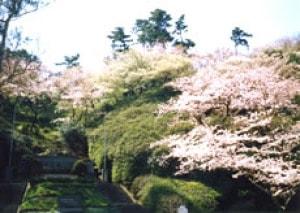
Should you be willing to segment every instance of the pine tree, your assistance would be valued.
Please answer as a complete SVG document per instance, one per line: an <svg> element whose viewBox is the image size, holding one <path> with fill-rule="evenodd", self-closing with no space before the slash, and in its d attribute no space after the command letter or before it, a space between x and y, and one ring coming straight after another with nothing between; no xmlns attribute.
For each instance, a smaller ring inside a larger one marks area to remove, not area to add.
<svg viewBox="0 0 300 213"><path fill-rule="evenodd" d="M70 69L71 68L80 66L79 60L80 56L80 54L77 54L73 56L64 56L64 62L58 63L55 64L59 66L63 65L67 67L66 68Z"/></svg>
<svg viewBox="0 0 300 213"><path fill-rule="evenodd" d="M234 42L236 51L237 54L237 49L239 45L244 46L246 46L249 50L249 45L247 39L246 41L245 37L251 37L254 35L245 32L238 27L235 27L232 31L232 33L231 40Z"/></svg>
<svg viewBox="0 0 300 213"><path fill-rule="evenodd" d="M180 46L184 48L184 52L187 52L187 48L188 49L195 46L195 44L192 40L188 39L184 39L182 34L188 31L187 28L188 27L185 23L185 16L183 15L181 15L179 19L175 23L175 29L172 33L180 37L174 41L173 46Z"/></svg>
<svg viewBox="0 0 300 213"><path fill-rule="evenodd" d="M124 29L125 28L120 27L116 27L114 31L111 32L111 35L108 36L109 40L110 38L112 42L112 48L117 52L124 52L128 50L130 46L129 45L130 41L131 42L133 41L129 38L132 36L125 34Z"/></svg>
<svg viewBox="0 0 300 213"><path fill-rule="evenodd" d="M137 19L135 25L134 30L137 34L138 36L138 40L141 44L146 45L153 46L158 43L163 45L163 47L166 47L166 42L170 42L174 39L173 38L168 30L168 28L172 25L169 23L172 19L171 17L166 11L159 9L157 9L151 12L151 16L147 19Z"/></svg>

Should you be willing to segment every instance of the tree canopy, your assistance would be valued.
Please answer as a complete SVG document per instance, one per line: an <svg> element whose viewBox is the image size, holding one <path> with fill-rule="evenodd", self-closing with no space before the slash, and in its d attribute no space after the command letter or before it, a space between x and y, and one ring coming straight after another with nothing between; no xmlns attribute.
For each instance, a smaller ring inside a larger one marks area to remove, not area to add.
<svg viewBox="0 0 300 213"><path fill-rule="evenodd" d="M190 48L195 46L195 43L190 39L184 39L182 34L188 31L187 28L188 27L185 23L185 15L181 15L179 19L175 22L175 29L172 33L180 37L176 39L175 40L173 44L175 46L181 46L183 47L185 52L186 52L186 50Z"/></svg>
<svg viewBox="0 0 300 213"><path fill-rule="evenodd" d="M231 41L232 40L234 42L236 50L237 52L237 48L240 44L242 46L246 46L249 50L249 45L247 39L246 41L246 37L251 37L254 35L247 33L239 28L240 27L235 27L232 31Z"/></svg>
<svg viewBox="0 0 300 213"><path fill-rule="evenodd" d="M71 68L80 66L79 57L80 59L80 54L76 53L78 54L71 56L64 56L64 61L59 63L57 63L55 64L59 66L62 65L67 66L65 67L69 69Z"/></svg>
<svg viewBox="0 0 300 213"><path fill-rule="evenodd" d="M168 30L171 26L170 22L172 19L170 15L164 10L159 9L155 9L157 10L152 11L150 17L147 19L137 19L134 27L134 31L137 33L138 37L138 42L139 42L144 45L154 46L156 44L162 44L164 48L165 47L167 42L172 42L173 38Z"/></svg>
<svg viewBox="0 0 300 213"><path fill-rule="evenodd" d="M1 0L0 3L0 72L4 71L3 70L3 62L6 50L6 44L8 37L9 28L11 21L20 17L26 14L36 11L41 5L46 3L46 1L42 0Z"/></svg>
<svg viewBox="0 0 300 213"><path fill-rule="evenodd" d="M108 35L108 38L111 39L112 44L111 45L114 51L119 52L124 52L128 50L129 48L129 43L133 40L129 38L132 36L125 34L124 29L123 27L116 27L114 31L111 32L111 35Z"/></svg>

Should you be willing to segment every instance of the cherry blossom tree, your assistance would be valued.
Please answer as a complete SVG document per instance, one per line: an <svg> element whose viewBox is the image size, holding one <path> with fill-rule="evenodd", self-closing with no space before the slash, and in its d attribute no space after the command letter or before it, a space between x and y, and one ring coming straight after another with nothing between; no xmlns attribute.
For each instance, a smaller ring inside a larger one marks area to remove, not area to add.
<svg viewBox="0 0 300 213"><path fill-rule="evenodd" d="M178 174L187 173L194 170L210 171L220 169L231 171L235 177L243 176L247 178L260 188L271 195L276 203L284 209L300 184L300 168L296 161L297 151L300 146L300 126L296 118L291 116L300 112L300 107L292 102L293 97L300 93L300 81L292 78L284 78L279 72L286 67L285 58L279 60L261 53L257 53L249 57L230 57L219 63L205 65L200 67L194 76L180 78L168 84L181 91L181 95L160 106L159 113L176 112L188 112L198 124L193 130L184 135L174 135L157 142L151 146L167 145L171 150L170 154L163 157L163 159L176 158L182 162L178 170ZM212 125L209 120L215 113L219 113L223 117L231 118L231 127ZM279 118L279 119L277 126L273 123ZM288 124L283 128L284 123ZM283 114L288 111L288 115Z"/></svg>

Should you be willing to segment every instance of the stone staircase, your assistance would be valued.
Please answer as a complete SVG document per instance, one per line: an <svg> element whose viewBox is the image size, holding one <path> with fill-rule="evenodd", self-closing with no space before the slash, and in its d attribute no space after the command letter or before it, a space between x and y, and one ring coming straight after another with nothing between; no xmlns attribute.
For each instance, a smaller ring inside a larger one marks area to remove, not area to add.
<svg viewBox="0 0 300 213"><path fill-rule="evenodd" d="M82 200L80 196L62 196L58 198L59 208L59 212L62 213L83 213L84 211L82 204Z"/></svg>
<svg viewBox="0 0 300 213"><path fill-rule="evenodd" d="M99 182L99 191L108 199L112 202L112 206L117 207L118 210L119 208L120 213L149 213L148 211L141 206L133 202L133 201L127 194L120 186L109 183Z"/></svg>

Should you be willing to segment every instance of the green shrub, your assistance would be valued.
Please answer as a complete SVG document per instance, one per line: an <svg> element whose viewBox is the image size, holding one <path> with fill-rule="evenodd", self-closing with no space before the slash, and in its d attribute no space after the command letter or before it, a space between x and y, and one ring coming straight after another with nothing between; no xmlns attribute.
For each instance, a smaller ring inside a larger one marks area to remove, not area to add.
<svg viewBox="0 0 300 213"><path fill-rule="evenodd" d="M214 113L205 118L205 122L206 121L208 125L212 126L216 126L217 125L222 127L228 129L233 127L233 118L229 116L222 115L217 113Z"/></svg>
<svg viewBox="0 0 300 213"><path fill-rule="evenodd" d="M277 129L282 130L288 130L291 126L295 124L295 121L294 121L292 116L284 115L277 114L279 115L274 115L272 118L270 126L271 130Z"/></svg>
<svg viewBox="0 0 300 213"><path fill-rule="evenodd" d="M172 126L170 130L170 134L184 134L190 131L194 128L194 124L189 121L181 121Z"/></svg>
<svg viewBox="0 0 300 213"><path fill-rule="evenodd" d="M88 155L88 146L87 137L84 132L83 129L76 127L67 127L67 128L62 130L62 134L65 142L68 146L72 153L76 154L78 156L83 157L87 157Z"/></svg>
<svg viewBox="0 0 300 213"><path fill-rule="evenodd" d="M166 146L159 146L152 149L151 155L148 160L148 164L150 168L152 174L160 176L173 176L176 171L177 171L177 167L179 166L180 162L175 158L169 158L166 160L162 160L161 157L162 157L169 154L170 152L170 148Z"/></svg>
<svg viewBox="0 0 300 213"><path fill-rule="evenodd" d="M293 63L294 64L300 64L300 55L295 53L290 53L288 57L288 61L287 64Z"/></svg>
<svg viewBox="0 0 300 213"><path fill-rule="evenodd" d="M120 182L127 183L132 181L136 176L150 172L147 162L147 159L150 155L150 143L158 140L169 134L170 134L168 123L171 122L174 115L170 114L163 115L158 117L155 113L158 105L157 103L153 103L152 94L149 90L149 93L137 99L131 104L109 113L103 123L98 129L94 130L99 136L96 143L90 145L90 155L95 161L98 166L102 165L104 143L107 143L109 158L113 161L112 174L112 178L114 182ZM159 95L154 97L159 98Z"/></svg>
<svg viewBox="0 0 300 213"><path fill-rule="evenodd" d="M300 95L298 94L296 95L295 96L292 100L292 103L299 105L300 105Z"/></svg>
<svg viewBox="0 0 300 213"><path fill-rule="evenodd" d="M176 212L176 209L181 205L186 205L190 212L194 213L205 212L211 212L216 210L218 203L217 199L219 198L220 194L213 189L204 185L201 183L189 181L185 181L177 179L166 178L162 178L155 176L140 176L134 180L132 185L131 190L136 198L147 208L152 212L159 213L163 213Z"/></svg>
<svg viewBox="0 0 300 213"><path fill-rule="evenodd" d="M74 164L71 170L71 174L74 174L82 177L85 176L86 176L88 169L87 160L77 160Z"/></svg>

